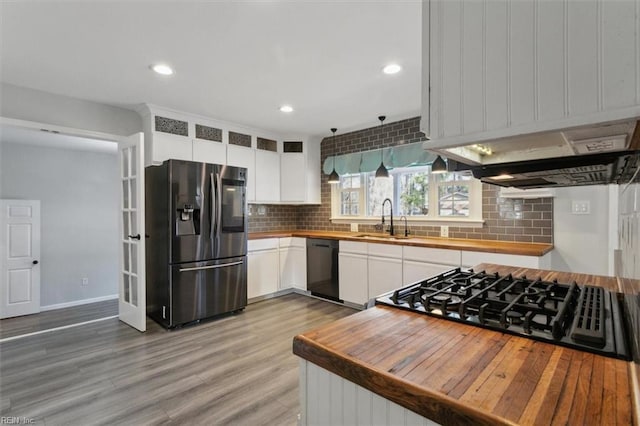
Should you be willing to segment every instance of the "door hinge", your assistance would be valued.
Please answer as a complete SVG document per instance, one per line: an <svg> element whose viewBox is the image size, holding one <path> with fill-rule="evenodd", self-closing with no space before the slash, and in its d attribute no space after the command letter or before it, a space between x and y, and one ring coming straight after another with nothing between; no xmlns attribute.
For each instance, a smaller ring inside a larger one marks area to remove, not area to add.
<svg viewBox="0 0 640 426"><path fill-rule="evenodd" d="M162 309L162 318L165 319L166 319L166 306L163 306Z"/></svg>

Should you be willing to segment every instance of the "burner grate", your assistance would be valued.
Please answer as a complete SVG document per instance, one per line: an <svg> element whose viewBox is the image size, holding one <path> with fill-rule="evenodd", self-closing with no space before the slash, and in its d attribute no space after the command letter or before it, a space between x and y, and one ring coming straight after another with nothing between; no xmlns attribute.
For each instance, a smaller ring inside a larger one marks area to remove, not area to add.
<svg viewBox="0 0 640 426"><path fill-rule="evenodd" d="M573 340L591 342L603 346L605 345L604 321L604 290L598 287L584 286L580 298L576 307L576 315L572 327L570 336Z"/></svg>

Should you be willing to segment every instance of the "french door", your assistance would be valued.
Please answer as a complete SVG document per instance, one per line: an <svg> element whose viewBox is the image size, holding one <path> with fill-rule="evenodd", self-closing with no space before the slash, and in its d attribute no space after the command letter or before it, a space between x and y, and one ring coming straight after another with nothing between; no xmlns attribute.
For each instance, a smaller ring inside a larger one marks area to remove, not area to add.
<svg viewBox="0 0 640 426"><path fill-rule="evenodd" d="M119 288L119 319L140 331L146 331L145 250L144 197L144 160L143 133L137 133L119 142L119 161L121 197L120 210L120 253Z"/></svg>

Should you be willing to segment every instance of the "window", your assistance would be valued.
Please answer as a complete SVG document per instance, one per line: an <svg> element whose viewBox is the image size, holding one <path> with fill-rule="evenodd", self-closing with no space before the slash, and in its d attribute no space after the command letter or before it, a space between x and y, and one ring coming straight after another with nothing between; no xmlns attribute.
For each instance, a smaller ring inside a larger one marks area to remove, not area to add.
<svg viewBox="0 0 640 426"><path fill-rule="evenodd" d="M388 179L375 179L375 172L344 175L340 177L340 183L332 186L332 217L333 221L358 222L376 221L381 217L383 201L387 198L393 201L394 216L406 216L412 221L447 221L470 222L482 220L481 203L482 199L480 182L467 173L431 174L431 166L420 166L416 167L397 168L390 171ZM385 214L389 214L388 206L385 206Z"/></svg>

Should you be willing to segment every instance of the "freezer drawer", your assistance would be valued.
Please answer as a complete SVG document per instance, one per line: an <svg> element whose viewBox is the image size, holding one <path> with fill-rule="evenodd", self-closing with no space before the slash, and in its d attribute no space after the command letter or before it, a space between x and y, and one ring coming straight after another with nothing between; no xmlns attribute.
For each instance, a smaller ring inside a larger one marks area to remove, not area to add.
<svg viewBox="0 0 640 426"><path fill-rule="evenodd" d="M175 326L229 312L237 311L244 308L247 303L247 267L246 256L213 261L186 263L171 266L171 281L170 290L171 296L169 318L169 327Z"/></svg>

